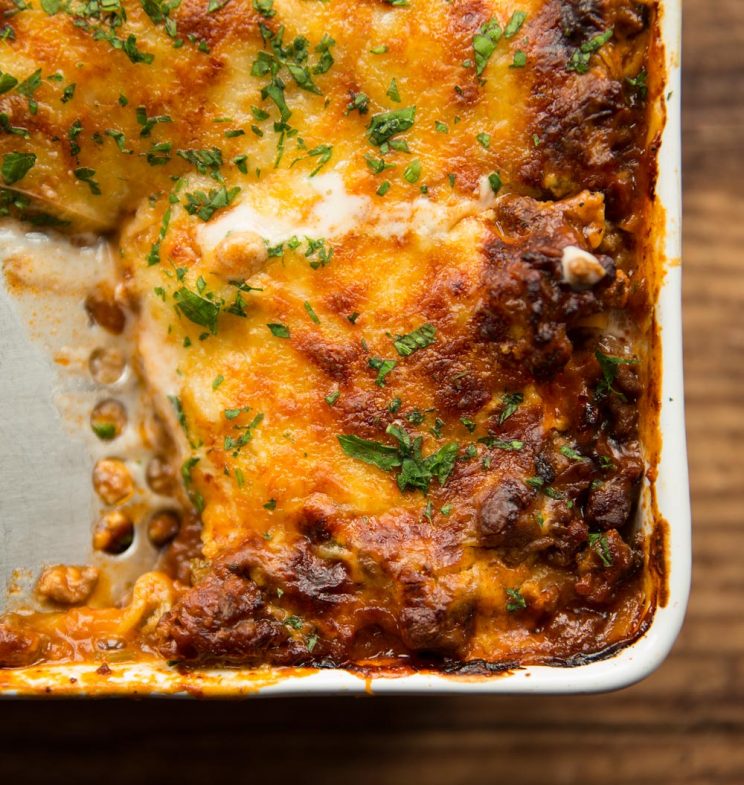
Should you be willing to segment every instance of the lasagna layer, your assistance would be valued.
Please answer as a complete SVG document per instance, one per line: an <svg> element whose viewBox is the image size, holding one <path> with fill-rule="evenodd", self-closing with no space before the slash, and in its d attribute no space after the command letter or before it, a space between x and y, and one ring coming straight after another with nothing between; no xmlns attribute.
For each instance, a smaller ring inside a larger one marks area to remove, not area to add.
<svg viewBox="0 0 744 785"><path fill-rule="evenodd" d="M0 665L91 658L114 633L131 656L159 656L176 663L453 666L568 661L609 650L639 634L655 600L643 536L633 526L644 467L638 417L654 400L647 365L652 276L644 261L654 180L648 114L659 87L649 59L654 46L655 3L624 0L407 0L258 0L113 1L10 9L1 55L3 208L8 215L70 232L109 232L119 257L121 294L134 320L138 363L144 384L170 435L170 462L179 469L186 503L202 523L199 550L179 536L164 554L160 571L144 575L124 606L7 616L0 624Z"/></svg>

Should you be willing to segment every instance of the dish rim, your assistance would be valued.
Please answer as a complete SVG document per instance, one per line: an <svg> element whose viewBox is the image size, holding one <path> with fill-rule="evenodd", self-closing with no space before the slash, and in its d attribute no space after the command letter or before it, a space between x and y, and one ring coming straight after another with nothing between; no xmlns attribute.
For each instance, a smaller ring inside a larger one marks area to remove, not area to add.
<svg viewBox="0 0 744 785"><path fill-rule="evenodd" d="M404 675L362 675L341 669L315 670L292 669L216 670L183 674L147 661L111 667L106 679L92 677L98 664L43 666L0 672L0 696L23 696L46 693L88 695L170 695L241 696L249 694L265 696L298 696L369 693L382 695L451 694L585 694L623 689L649 676L667 657L682 627L689 594L691 570L691 525L683 395L681 302L681 131L680 108L681 0L660 0L660 32L666 60L666 118L658 159L659 175L655 194L664 212L663 247L666 264L654 310L660 335L661 372L659 430L662 435L655 489L658 513L666 522L666 562L667 602L657 608L645 633L610 657L571 667L532 665L482 677L440 673L416 673Z"/></svg>

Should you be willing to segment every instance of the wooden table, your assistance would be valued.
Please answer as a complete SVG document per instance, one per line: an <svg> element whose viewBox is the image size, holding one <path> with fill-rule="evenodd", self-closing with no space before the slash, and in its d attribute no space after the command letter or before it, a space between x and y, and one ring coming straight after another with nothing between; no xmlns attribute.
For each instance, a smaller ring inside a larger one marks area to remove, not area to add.
<svg viewBox="0 0 744 785"><path fill-rule="evenodd" d="M693 593L685 629L670 659L647 682L615 695L580 698L504 699L319 699L206 704L192 702L0 703L0 772L7 783L102 783L181 782L320 782L336 785L525 783L599 785L709 785L744 781L744 316L744 0L685 0L684 163L685 189L685 304L688 425L695 533Z"/></svg>

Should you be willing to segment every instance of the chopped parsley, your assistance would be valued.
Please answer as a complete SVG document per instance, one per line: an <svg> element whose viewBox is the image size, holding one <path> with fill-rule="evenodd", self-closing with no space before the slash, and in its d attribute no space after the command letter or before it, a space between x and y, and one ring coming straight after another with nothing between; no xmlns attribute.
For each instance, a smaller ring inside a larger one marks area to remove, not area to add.
<svg viewBox="0 0 744 785"><path fill-rule="evenodd" d="M199 190L185 194L186 200L184 206L187 212L191 215L195 215L205 222L209 221L216 212L230 205L241 190L239 186L228 189L223 184L218 188L212 189L207 193L201 190Z"/></svg>
<svg viewBox="0 0 744 785"><path fill-rule="evenodd" d="M369 367L378 371L375 383L377 386L382 387L385 385L385 379L390 372L397 366L397 360L387 360L377 357L373 357L368 360Z"/></svg>
<svg viewBox="0 0 744 785"><path fill-rule="evenodd" d="M599 557L605 567L612 566L613 562L612 554L605 534L599 533L590 533L588 536L589 547L592 548Z"/></svg>
<svg viewBox="0 0 744 785"><path fill-rule="evenodd" d="M34 167L37 159L35 153L17 152L9 152L4 155L0 169L5 185L12 185L23 179L30 170Z"/></svg>
<svg viewBox="0 0 744 785"><path fill-rule="evenodd" d="M146 107L142 105L136 108L135 113L136 122L141 126L140 131L140 137L149 137L157 124L165 124L173 122L171 117L167 115L148 116Z"/></svg>
<svg viewBox="0 0 744 785"><path fill-rule="evenodd" d="M304 302L304 307L310 318L315 324L320 324L320 320L313 308L311 304L307 301Z"/></svg>
<svg viewBox="0 0 744 785"><path fill-rule="evenodd" d="M491 140L490 134L484 132L480 132L482 133L477 134L476 139L481 146L485 149L489 149Z"/></svg>
<svg viewBox="0 0 744 785"><path fill-rule="evenodd" d="M524 398L522 392L514 392L510 393L506 393L502 399L502 408L499 416L498 423L502 424L515 413Z"/></svg>
<svg viewBox="0 0 744 785"><path fill-rule="evenodd" d="M308 151L307 155L299 157L292 162L291 166L300 161L311 157L315 157L319 160L317 166L310 172L309 177L314 177L320 170L331 158L333 150L332 145L322 144Z"/></svg>
<svg viewBox="0 0 744 785"><path fill-rule="evenodd" d="M500 176L496 171L488 175L488 182L490 187L494 194L498 193L502 186L502 181Z"/></svg>
<svg viewBox="0 0 744 785"><path fill-rule="evenodd" d="M348 456L387 471L398 469L397 482L400 490L417 489L426 494L432 481L436 479L440 486L444 486L453 470L459 449L457 443L450 443L424 458L421 453L423 437L419 436L414 439L400 425L390 424L385 432L397 441L397 446L392 446L350 435L339 435L338 440L343 450Z"/></svg>
<svg viewBox="0 0 744 785"><path fill-rule="evenodd" d="M512 68L521 68L525 66L527 62L527 56L525 52L521 50L518 50L514 52L513 61L509 67Z"/></svg>
<svg viewBox="0 0 744 785"><path fill-rule="evenodd" d="M403 357L408 357L416 351L427 347L436 341L436 328L432 325L427 323L405 335L398 335L393 342L395 348L399 355Z"/></svg>
<svg viewBox="0 0 744 785"><path fill-rule="evenodd" d="M488 448L497 448L506 451L518 451L522 450L524 446L524 441L516 439L506 440L493 437L480 437L477 442L485 444Z"/></svg>
<svg viewBox="0 0 744 785"><path fill-rule="evenodd" d="M232 408L223 410L224 417L228 420L232 420L237 419L240 415L249 411L251 407L241 407L237 408Z"/></svg>
<svg viewBox="0 0 744 785"><path fill-rule="evenodd" d="M393 77L386 92L386 96L387 96L393 101L397 103L401 103L401 99L396 79Z"/></svg>
<svg viewBox="0 0 744 785"><path fill-rule="evenodd" d="M116 436L116 425L110 422L105 422L103 423L93 423L91 427L96 436L103 441L112 441Z"/></svg>
<svg viewBox="0 0 744 785"><path fill-rule="evenodd" d="M564 445L560 448L559 452L563 455L571 460L576 461L582 461L586 458L573 448L568 445Z"/></svg>
<svg viewBox="0 0 744 785"><path fill-rule="evenodd" d="M478 76L482 75L502 35L502 29L496 20L492 19L483 25L473 39L474 63L475 61L476 72Z"/></svg>
<svg viewBox="0 0 744 785"><path fill-rule="evenodd" d="M258 413L248 425L233 425L234 430L238 431L239 434L236 438L230 435L224 437L223 447L225 451L232 451L232 457L237 457L242 449L253 437L254 432L257 426L263 421L264 417L263 413ZM247 411L250 407L245 407L240 413Z"/></svg>
<svg viewBox="0 0 744 785"><path fill-rule="evenodd" d="M595 355L600 367L602 374L602 378L596 388L595 393L596 397L600 399L612 394L624 401L625 397L623 393L614 388L618 365L628 365L637 364L638 360L630 358L625 358L607 355L599 350L595 350Z"/></svg>
<svg viewBox="0 0 744 785"><path fill-rule="evenodd" d="M369 97L363 92L351 92L351 98L346 108L345 113L347 115L354 111L358 111L361 116L367 113L369 108Z"/></svg>
<svg viewBox="0 0 744 785"><path fill-rule="evenodd" d="M38 111L38 105L34 97L34 93L38 90L41 85L41 69L37 69L33 74L18 84L16 90L18 94L26 97L30 114L35 115Z"/></svg>
<svg viewBox="0 0 744 785"><path fill-rule="evenodd" d="M418 159L414 159L405 169L403 173L403 177L408 183L414 184L419 180L421 173L421 164Z"/></svg>
<svg viewBox="0 0 744 785"><path fill-rule="evenodd" d="M507 588L506 591L507 598L506 609L509 613L517 612L526 608L527 604L525 599L518 588Z"/></svg>
<svg viewBox="0 0 744 785"><path fill-rule="evenodd" d="M627 77L626 80L627 84L632 88L641 100L646 100L648 93L648 82L647 84L648 75L645 69L643 69L634 77Z"/></svg>
<svg viewBox="0 0 744 785"><path fill-rule="evenodd" d="M288 626L295 630L298 630L302 628L303 624L302 620L298 616L294 615L290 615L285 619L284 623Z"/></svg>
<svg viewBox="0 0 744 785"><path fill-rule="evenodd" d="M102 193L99 183L94 179L96 172L94 169L86 167L79 167L74 170L74 174L77 179L87 184L90 191L93 195L99 195Z"/></svg>
<svg viewBox="0 0 744 785"><path fill-rule="evenodd" d="M10 74L0 71L0 94L7 92L15 87L18 83L17 78Z"/></svg>
<svg viewBox="0 0 744 785"><path fill-rule="evenodd" d="M273 8L273 0L253 0L253 9L265 18L270 18L274 16L276 12Z"/></svg>
<svg viewBox="0 0 744 785"><path fill-rule="evenodd" d="M519 31L527 18L527 14L520 10L513 11L513 13L509 21L504 29L504 38L509 39L515 36Z"/></svg>
<svg viewBox="0 0 744 785"><path fill-rule="evenodd" d="M217 331L217 321L221 308L221 304L201 296L185 287L181 287L173 294L177 310L193 323L206 328L214 335Z"/></svg>
<svg viewBox="0 0 744 785"><path fill-rule="evenodd" d="M189 430L186 417L181 400L178 396L173 395L169 395L168 398L175 412L177 421L180 426L188 437Z"/></svg>
<svg viewBox="0 0 744 785"><path fill-rule="evenodd" d="M267 327L273 336L284 339L290 339L290 332L289 328L285 325L281 323L267 323Z"/></svg>
<svg viewBox="0 0 744 785"><path fill-rule="evenodd" d="M223 163L222 154L221 149L214 148L196 149L181 149L177 150L177 155L191 164L199 174L208 174L214 179L219 180L219 170Z"/></svg>
<svg viewBox="0 0 744 785"><path fill-rule="evenodd" d="M204 508L204 499L201 493L193 488L193 483L192 472L194 467L199 463L200 459L198 456L191 456L181 465L181 474L184 487L188 494L190 499L198 512L202 512Z"/></svg>
<svg viewBox="0 0 744 785"><path fill-rule="evenodd" d="M372 173L379 174L388 169L392 169L396 167L396 165L386 163L383 159L375 157L369 154L365 154L365 162Z"/></svg>
<svg viewBox="0 0 744 785"><path fill-rule="evenodd" d="M586 74L589 70L589 65L592 55L601 49L612 37L614 33L614 29L610 28L604 32L583 43L578 49L574 50L566 67L568 71L573 71L579 74Z"/></svg>
<svg viewBox="0 0 744 785"><path fill-rule="evenodd" d="M370 142L376 146L381 146L388 142L396 136L409 130L414 126L416 107L412 106L373 115L367 133Z"/></svg>

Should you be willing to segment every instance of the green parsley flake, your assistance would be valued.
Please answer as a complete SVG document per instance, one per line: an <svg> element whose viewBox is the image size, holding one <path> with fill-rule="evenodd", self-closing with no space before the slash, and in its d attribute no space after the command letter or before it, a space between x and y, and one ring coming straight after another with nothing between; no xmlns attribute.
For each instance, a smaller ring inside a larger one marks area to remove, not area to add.
<svg viewBox="0 0 744 785"><path fill-rule="evenodd" d="M96 436L103 441L112 441L116 436L116 426L112 423L93 423L91 427Z"/></svg>
<svg viewBox="0 0 744 785"><path fill-rule="evenodd" d="M476 72L478 76L482 75L502 35L502 30L500 25L493 19L483 25L473 39L474 60L476 68Z"/></svg>
<svg viewBox="0 0 744 785"><path fill-rule="evenodd" d="M356 110L361 115L367 114L369 107L369 97L363 92L352 92L352 96L346 108L345 113L347 115Z"/></svg>
<svg viewBox="0 0 744 785"><path fill-rule="evenodd" d="M377 376L375 380L375 384L380 387L384 386L386 377L397 365L397 360L386 360L377 357L373 357L368 360L369 367L378 371Z"/></svg>
<svg viewBox="0 0 744 785"><path fill-rule="evenodd" d="M419 436L414 439L400 426L391 423L385 432L395 438L398 443L396 447L365 439L352 435L338 435L339 442L346 455L386 471L400 468L396 479L400 490L418 489L426 494L433 479L437 480L440 486L444 486L453 470L459 450L457 443L449 443L425 458L421 454L423 437Z"/></svg>
<svg viewBox="0 0 744 785"><path fill-rule="evenodd" d="M320 320L313 308L311 304L307 301L304 302L304 307L310 318L315 324L320 324Z"/></svg>
<svg viewBox="0 0 744 785"><path fill-rule="evenodd" d="M481 437L477 441L486 445L487 447L500 449L506 451L521 451L524 446L524 442L517 439L505 440L493 437Z"/></svg>
<svg viewBox="0 0 744 785"><path fill-rule="evenodd" d="M595 392L595 396L599 399L603 398L612 393L621 400L625 400L624 394L614 388L614 382L616 377L618 366L637 364L638 360L631 358L625 358L612 356L605 354L599 350L595 350L595 356L602 372L602 378L596 388Z"/></svg>
<svg viewBox="0 0 744 785"><path fill-rule="evenodd" d="M389 141L394 137L409 130L414 125L416 110L416 106L380 113L372 116L367 134L370 142L376 146L380 146Z"/></svg>
<svg viewBox="0 0 744 785"><path fill-rule="evenodd" d="M401 103L401 99L396 79L392 78L386 94L391 100L397 103Z"/></svg>
<svg viewBox="0 0 744 785"><path fill-rule="evenodd" d="M489 185L494 194L498 193L502 186L502 181L500 176L497 172L493 172L488 175L488 179Z"/></svg>
<svg viewBox="0 0 744 785"><path fill-rule="evenodd" d="M3 180L6 185L12 185L23 179L36 163L37 158L34 153L18 152L10 152L3 156L2 164L0 170L2 174Z"/></svg>
<svg viewBox="0 0 744 785"><path fill-rule="evenodd" d="M184 206L187 212L191 215L195 215L205 222L209 221L216 212L230 205L241 190L238 186L228 189L223 185L216 189L213 189L206 193L200 190L185 194L186 200Z"/></svg>
<svg viewBox="0 0 744 785"><path fill-rule="evenodd" d="M99 183L94 179L96 172L94 169L86 167L79 167L74 170L74 174L77 179L87 184L90 191L93 195L99 195L102 193Z"/></svg>
<svg viewBox="0 0 744 785"><path fill-rule="evenodd" d="M586 74L589 70L589 66L592 55L601 49L613 36L614 32L614 28L609 28L608 30L583 43L580 47L573 52L569 61L566 67L567 71L573 71L579 74Z"/></svg>
<svg viewBox="0 0 744 785"><path fill-rule="evenodd" d="M589 547L595 551L605 567L610 567L613 563L613 558L609 546L606 535L602 533L590 533L588 536Z"/></svg>
<svg viewBox="0 0 744 785"><path fill-rule="evenodd" d="M527 604L525 599L520 592L519 588L506 588L506 594L508 599L506 605L506 610L510 613L517 612L526 608Z"/></svg>
<svg viewBox="0 0 744 785"><path fill-rule="evenodd" d="M431 324L427 323L407 334L396 336L393 342L396 350L401 357L408 357L416 351L427 347L436 341L436 328Z"/></svg>
<svg viewBox="0 0 744 785"><path fill-rule="evenodd" d="M376 158L368 153L365 156L365 162L372 173L379 174L388 169L392 169L397 166L394 164L389 164L380 158Z"/></svg>
<svg viewBox="0 0 744 785"><path fill-rule="evenodd" d="M586 458L573 448L568 445L564 445L560 447L559 452L564 456L574 461L581 461Z"/></svg>
<svg viewBox="0 0 744 785"><path fill-rule="evenodd" d="M290 332L289 328L285 325L281 323L269 323L265 326L267 326L273 336L284 339L290 339Z"/></svg>
<svg viewBox="0 0 744 785"><path fill-rule="evenodd" d="M515 36L519 31L527 18L527 14L520 10L518 10L513 12L512 16L504 29L504 38L509 39Z"/></svg>
<svg viewBox="0 0 744 785"><path fill-rule="evenodd" d="M420 178L422 168L419 160L414 158L405 169L403 173L404 180L414 185Z"/></svg>
<svg viewBox="0 0 744 785"><path fill-rule="evenodd" d="M208 328L211 334L216 334L218 316L221 308L220 304L200 296L185 287L182 287L175 292L173 296L176 301L176 308L188 319L195 324Z"/></svg>
<svg viewBox="0 0 744 785"><path fill-rule="evenodd" d="M514 392L512 393L506 393L502 399L502 407L498 422L502 424L510 417L514 414L519 406L525 398L521 392Z"/></svg>
<svg viewBox="0 0 744 785"><path fill-rule="evenodd" d="M259 14L265 18L270 18L274 16L276 12L273 8L273 0L253 0L253 7Z"/></svg>

